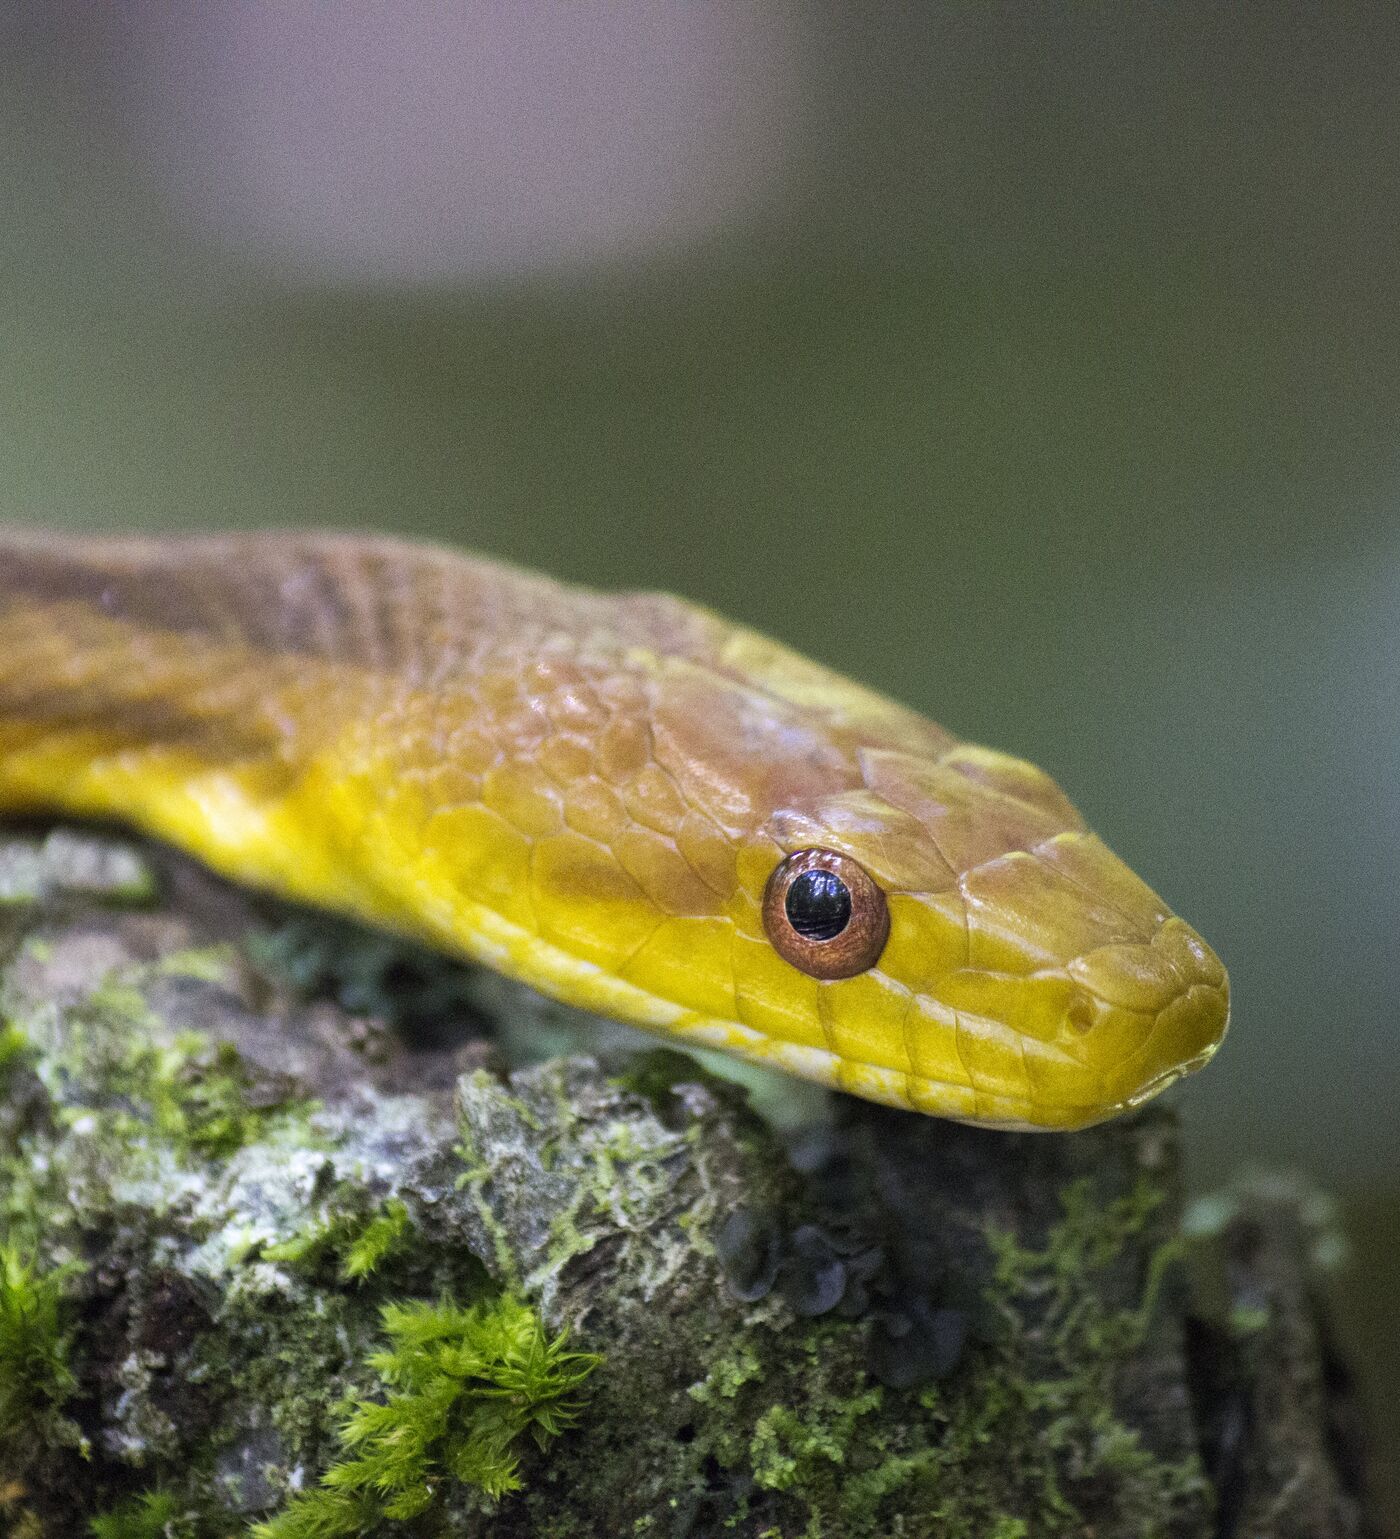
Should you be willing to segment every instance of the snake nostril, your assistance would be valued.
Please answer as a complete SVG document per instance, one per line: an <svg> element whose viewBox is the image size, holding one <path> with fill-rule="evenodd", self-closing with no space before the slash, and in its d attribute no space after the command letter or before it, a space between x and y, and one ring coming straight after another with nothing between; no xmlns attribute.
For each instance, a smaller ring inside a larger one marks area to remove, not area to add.
<svg viewBox="0 0 1400 1539"><path fill-rule="evenodd" d="M1066 1020L1070 1029L1078 1035L1085 1035L1092 1026L1095 1014L1093 1001L1089 994L1082 990L1076 990L1066 1010Z"/></svg>

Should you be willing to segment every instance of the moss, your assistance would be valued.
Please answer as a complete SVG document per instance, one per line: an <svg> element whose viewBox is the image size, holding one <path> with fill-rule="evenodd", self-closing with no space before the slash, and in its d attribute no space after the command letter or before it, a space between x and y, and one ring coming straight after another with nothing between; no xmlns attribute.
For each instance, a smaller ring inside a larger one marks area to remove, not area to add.
<svg viewBox="0 0 1400 1539"><path fill-rule="evenodd" d="M695 1082L698 1076L697 1065L689 1055L670 1048L660 1047L635 1054L622 1071L612 1076L612 1081L620 1088L641 1096L649 1102L654 1110L663 1110L669 1103L674 1092L678 1086Z"/></svg>
<svg viewBox="0 0 1400 1539"><path fill-rule="evenodd" d="M754 1478L760 1486L779 1491L798 1487L810 1497L836 1480L838 1468L846 1463L846 1449L858 1445L857 1426L863 1417L881 1407L883 1392L878 1385L825 1408L827 1414L813 1420L805 1409L800 1413L785 1405L770 1405L755 1424L749 1448Z"/></svg>
<svg viewBox="0 0 1400 1539"><path fill-rule="evenodd" d="M378 1270L381 1264L405 1244L411 1229L407 1207L398 1199L390 1199L346 1247L340 1269L342 1279L348 1281L362 1280Z"/></svg>
<svg viewBox="0 0 1400 1539"><path fill-rule="evenodd" d="M197 1531L195 1516L187 1511L183 1502L171 1492L157 1489L133 1497L107 1513L95 1517L90 1521L89 1530L94 1539L194 1539Z"/></svg>
<svg viewBox="0 0 1400 1539"><path fill-rule="evenodd" d="M339 1441L347 1457L325 1471L320 1489L295 1497L282 1513L253 1530L262 1539L344 1539L379 1532L383 1522L415 1519L431 1506L445 1481L454 1480L476 1486L492 1499L519 1489L520 1441L528 1434L541 1450L576 1422L581 1408L580 1388L601 1360L596 1355L567 1351L565 1335L549 1337L534 1310L508 1295L464 1309L450 1302L390 1304L381 1311L388 1346L368 1359L382 1387L383 1400L356 1400L339 1430Z"/></svg>
<svg viewBox="0 0 1400 1539"><path fill-rule="evenodd" d="M21 1471L32 1458L56 1446L75 1447L86 1456L88 1448L77 1427L61 1411L77 1387L70 1361L74 1332L65 1297L65 1284L75 1267L42 1269L32 1255L25 1255L14 1242L0 1243L0 1449L6 1453L6 1463Z"/></svg>
<svg viewBox="0 0 1400 1539"><path fill-rule="evenodd" d="M1199 1499L1204 1480L1193 1459L1179 1464L1156 1457L1114 1411L1117 1373L1151 1328L1163 1279L1180 1250L1175 1240L1157 1249L1135 1296L1125 1308L1109 1308L1098 1285L1151 1216L1159 1198L1145 1180L1127 1195L1100 1206L1088 1182L1073 1182L1062 1193L1063 1216L1038 1247L1026 1246L1009 1233L991 1228L986 1235L995 1266L983 1300L989 1317L983 1342L948 1380L914 1392L873 1385L864 1368L857 1328L826 1320L809 1327L796 1357L775 1368L757 1336L732 1345L690 1396L710 1414L701 1436L722 1466L751 1480L756 1490L786 1493L801 1514L800 1526L780 1531L807 1539L867 1539L914 1532L897 1515L918 1512L947 1539L1083 1534L1110 1514L1118 1530L1150 1537L1170 1533L1177 1512ZM768 1386L784 1380L784 1398L772 1400ZM1014 1472L1008 1476L1008 1449L1015 1449Z"/></svg>
<svg viewBox="0 0 1400 1539"><path fill-rule="evenodd" d="M691 1398L699 1403L719 1407L721 1414L726 1414L718 1402L723 1400L734 1401L746 1384L761 1377L763 1373L763 1364L758 1354L748 1342L742 1341L714 1360L705 1379L690 1387L688 1392Z"/></svg>
<svg viewBox="0 0 1400 1539"><path fill-rule="evenodd" d="M156 1125L177 1146L219 1158L258 1140L274 1136L277 1124L287 1122L288 1106L253 1106L248 1100L249 1082L241 1057L229 1043L212 1043L198 1034L182 1034L170 1051L157 1060L152 1083L159 1095L155 1103L163 1120Z"/></svg>
<svg viewBox="0 0 1400 1539"><path fill-rule="evenodd" d="M367 1280L388 1259L405 1248L413 1231L408 1209L400 1199L390 1198L367 1216L348 1210L337 1211L285 1241L261 1247L262 1259L310 1270L327 1254L337 1260L336 1273L342 1282Z"/></svg>

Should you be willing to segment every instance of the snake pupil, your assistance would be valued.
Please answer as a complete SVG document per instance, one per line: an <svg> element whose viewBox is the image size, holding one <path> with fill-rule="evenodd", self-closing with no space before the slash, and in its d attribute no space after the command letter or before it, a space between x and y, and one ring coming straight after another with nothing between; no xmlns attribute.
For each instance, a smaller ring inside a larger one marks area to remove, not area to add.
<svg viewBox="0 0 1400 1539"><path fill-rule="evenodd" d="M852 906L850 891L840 877L830 871L812 868L793 879L786 895L785 906L786 916L794 931L805 939L823 942L832 940L842 933L851 919Z"/></svg>

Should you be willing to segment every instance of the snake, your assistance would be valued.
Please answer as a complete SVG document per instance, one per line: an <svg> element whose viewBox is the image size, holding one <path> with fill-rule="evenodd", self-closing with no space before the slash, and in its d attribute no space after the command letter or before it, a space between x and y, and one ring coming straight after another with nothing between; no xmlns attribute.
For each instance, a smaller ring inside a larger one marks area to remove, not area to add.
<svg viewBox="0 0 1400 1539"><path fill-rule="evenodd" d="M234 881L377 925L498 971L560 1001L658 1033L677 1045L716 1049L885 1105L999 1129L1075 1130L1130 1110L1213 1057L1230 1019L1227 973L1207 943L1099 840L1051 777L1025 760L961 740L919 713L710 610L665 593L593 591L492 560L390 536L321 532L97 536L0 529L0 812L112 819L181 849Z"/></svg>

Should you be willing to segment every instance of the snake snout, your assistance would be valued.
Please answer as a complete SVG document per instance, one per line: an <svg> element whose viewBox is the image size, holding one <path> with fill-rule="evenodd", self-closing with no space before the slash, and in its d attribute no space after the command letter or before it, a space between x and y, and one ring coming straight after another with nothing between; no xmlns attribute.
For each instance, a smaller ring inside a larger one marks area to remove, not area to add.
<svg viewBox="0 0 1400 1539"><path fill-rule="evenodd" d="M1107 1098L1115 1111L1142 1104L1182 1076L1203 1066L1214 1055L1225 1035L1229 1018L1229 989L1226 971L1210 947L1182 920L1173 916L1160 926L1150 942L1106 945L1071 961L1067 971L1091 998L1083 1043L1104 1083Z"/></svg>

